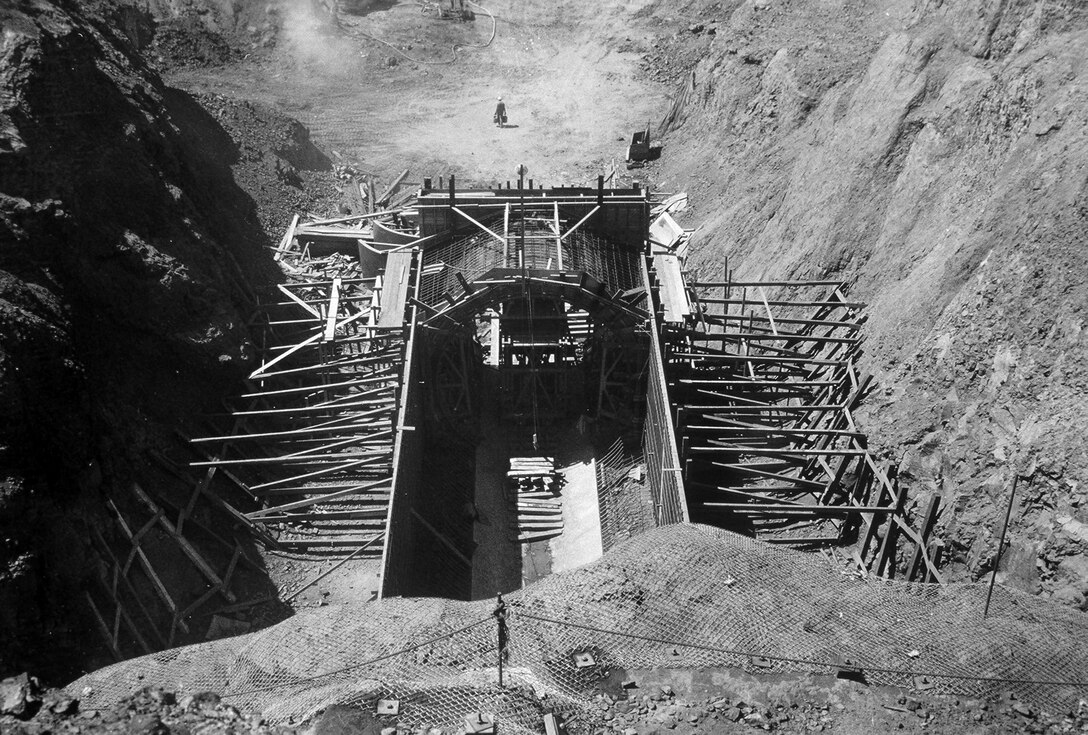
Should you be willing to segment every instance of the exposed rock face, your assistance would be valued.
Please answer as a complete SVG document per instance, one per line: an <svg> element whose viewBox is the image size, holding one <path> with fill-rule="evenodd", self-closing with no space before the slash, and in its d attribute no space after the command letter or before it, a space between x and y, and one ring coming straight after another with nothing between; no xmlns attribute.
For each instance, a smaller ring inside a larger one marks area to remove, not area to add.
<svg viewBox="0 0 1088 735"><path fill-rule="evenodd" d="M0 11L0 259L0 672L19 663L43 674L80 665L69 645L85 648L92 634L79 584L95 572L88 553L86 526L102 517L102 497L126 486L153 436L156 419L171 423L211 407L253 357L247 327L249 283L265 280L272 274L255 203L235 182L231 166L237 162L238 146L193 97L165 87L112 25L83 12L81 3L31 1ZM47 630L55 642L42 645Z"/></svg>
<svg viewBox="0 0 1088 735"><path fill-rule="evenodd" d="M1001 574L1010 584L1084 606L1088 572L1079 562L1088 544L1069 524L1088 522L1088 454L1083 437L1088 415L1085 319L1088 308L1088 128L1088 8L1078 3L981 0L957 3L903 0L866 6L789 1L739 5L717 33L711 54L696 68L694 87L688 80L668 121L671 131L666 175L695 180L692 200L716 202L698 217L707 223L694 247L698 265L719 277L725 253L740 276L840 277L853 284L853 295L871 303L866 364L885 389L867 402L864 429L900 466L902 480L919 504L933 492L944 500L939 528L954 579L977 578L990 571L1013 474L1022 474Z"/></svg>

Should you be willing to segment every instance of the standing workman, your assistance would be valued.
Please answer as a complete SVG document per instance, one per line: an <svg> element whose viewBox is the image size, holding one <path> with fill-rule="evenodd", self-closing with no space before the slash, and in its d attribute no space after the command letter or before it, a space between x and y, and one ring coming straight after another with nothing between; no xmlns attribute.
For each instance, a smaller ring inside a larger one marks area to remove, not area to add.
<svg viewBox="0 0 1088 735"><path fill-rule="evenodd" d="M499 96L495 110L494 119L496 126L501 128L505 125L507 118L506 107L501 96Z"/></svg>

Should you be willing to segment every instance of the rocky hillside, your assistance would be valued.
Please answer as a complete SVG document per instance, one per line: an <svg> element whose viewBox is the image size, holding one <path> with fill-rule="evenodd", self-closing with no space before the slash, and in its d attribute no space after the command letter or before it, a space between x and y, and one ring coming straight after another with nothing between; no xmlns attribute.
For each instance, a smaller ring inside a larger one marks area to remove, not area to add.
<svg viewBox="0 0 1088 735"><path fill-rule="evenodd" d="M253 358L246 321L251 309L252 287L274 277L263 226L310 201L302 188L330 167L298 124L252 105L214 97L199 99L165 86L113 22L88 13L81 2L29 0L0 8L0 291L0 671L28 667L43 676L77 673L89 641L98 640L79 589L93 569L87 527L103 522L106 496L124 506L126 491L151 447L183 419L213 407Z"/></svg>
<svg viewBox="0 0 1088 735"><path fill-rule="evenodd" d="M885 0L881 2L749 0L742 3L661 3L652 10L673 29L647 56L679 80L676 103L661 127L668 146L657 177L665 189L687 188L697 209L688 219L703 224L693 245L695 266L718 279L726 256L739 277L840 277L870 306L864 367L878 376L880 388L867 401L863 427L886 456L895 461L916 505L935 492L943 499L939 529L952 579L976 579L990 573L1013 476L1020 476L1010 528L1011 547L1002 559L999 580L1088 609L1088 453L1083 438L1088 416L1085 318L1088 310L1088 130L1088 6L1073 0Z"/></svg>

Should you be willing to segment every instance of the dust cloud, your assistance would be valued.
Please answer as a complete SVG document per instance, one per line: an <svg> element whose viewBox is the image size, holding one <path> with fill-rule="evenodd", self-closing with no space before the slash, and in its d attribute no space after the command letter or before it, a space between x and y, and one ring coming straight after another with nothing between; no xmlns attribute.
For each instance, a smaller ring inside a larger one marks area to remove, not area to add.
<svg viewBox="0 0 1088 735"><path fill-rule="evenodd" d="M342 74L353 69L359 61L358 52L344 35L337 22L335 13L328 9L334 4L332 0L281 0L282 22L280 36L283 47L309 73L325 75Z"/></svg>

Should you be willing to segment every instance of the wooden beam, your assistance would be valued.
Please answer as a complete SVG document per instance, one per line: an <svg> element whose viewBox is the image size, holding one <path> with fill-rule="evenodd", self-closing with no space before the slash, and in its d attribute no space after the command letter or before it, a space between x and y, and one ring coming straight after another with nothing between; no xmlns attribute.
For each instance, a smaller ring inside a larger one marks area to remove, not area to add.
<svg viewBox="0 0 1088 735"><path fill-rule="evenodd" d="M339 224L351 221L362 220L366 220L399 214L399 210L391 209L387 210L367 213L355 214L336 218L312 221L304 224L305 227L318 227L328 225Z"/></svg>
<svg viewBox="0 0 1088 735"><path fill-rule="evenodd" d="M934 493L929 499L922 516L922 524L920 528L919 535L923 542L927 542L935 522L940 505L940 495ZM926 552L924 545L916 543L915 549L907 566L907 581L913 580L917 573L921 558ZM923 581L927 575L923 574Z"/></svg>
<svg viewBox="0 0 1088 735"><path fill-rule="evenodd" d="M300 306L311 314L316 318L320 318L320 313L308 303L290 291L281 284L277 284L277 288L290 299L291 302Z"/></svg>
<svg viewBox="0 0 1088 735"><path fill-rule="evenodd" d="M355 558L379 540L385 537L387 532L383 531L373 537L346 557L324 572L311 579L290 595L281 601L287 603L296 597L304 591L331 574L349 561Z"/></svg>
<svg viewBox="0 0 1088 735"><path fill-rule="evenodd" d="M555 243L557 252L557 265L559 270L564 270L564 263L562 249L562 238L560 235L560 224L558 202L553 203L554 230L556 237Z"/></svg>
<svg viewBox="0 0 1088 735"><path fill-rule="evenodd" d="M86 600L99 627L105 641L116 661L121 661L125 658L118 647L117 641L111 633L109 626L102 615L89 593L85 591L84 593Z"/></svg>
<svg viewBox="0 0 1088 735"><path fill-rule="evenodd" d="M175 615L179 609L160 578L155 572L148 558L136 540L133 544L135 555L152 583L155 590L171 612ZM122 530L131 542L136 538L117 507L111 499L107 499L107 504L113 512ZM188 628L182 624L183 630L188 633Z"/></svg>
<svg viewBox="0 0 1088 735"><path fill-rule="evenodd" d="M502 237L478 221L467 214L462 210L456 206L450 208L455 212L497 240L505 244L506 240Z"/></svg>
<svg viewBox="0 0 1088 735"><path fill-rule="evenodd" d="M216 587L220 589L227 600L232 603L237 601L236 596L225 587L222 580L207 561L163 514L159 516L159 524L175 541L184 553L204 576ZM139 485L133 483L132 487L138 498L155 514L161 514L161 509Z"/></svg>
<svg viewBox="0 0 1088 735"><path fill-rule="evenodd" d="M845 284L841 281L800 281L785 280L781 281L720 281L716 282L708 281L696 281L692 283L692 287L718 288L725 287L797 287L820 286L830 286L839 287Z"/></svg>
<svg viewBox="0 0 1088 735"><path fill-rule="evenodd" d="M877 514L894 513L896 508L880 506L860 506L846 505L840 506L818 505L792 505L778 504L705 502L701 504L708 509L779 514L841 515L848 515L854 513Z"/></svg>
<svg viewBox="0 0 1088 735"><path fill-rule="evenodd" d="M316 342L324 335L319 331L310 337L279 355L271 360L265 363L250 374L249 379L257 379L265 370L278 363L307 346Z"/></svg>
<svg viewBox="0 0 1088 735"><path fill-rule="evenodd" d="M471 560L467 557L444 535L433 526L412 507L409 512L429 531L435 536L437 540L453 553L455 557L463 563L467 567L471 569L472 565Z"/></svg>
<svg viewBox="0 0 1088 735"><path fill-rule="evenodd" d="M375 204L385 201L392 195L398 186L402 183L409 173L409 169L404 169L401 173L376 199Z"/></svg>
<svg viewBox="0 0 1088 735"><path fill-rule="evenodd" d="M313 478L327 475L353 468L361 466L374 461L372 458L367 460L355 460L324 469L292 476L252 486L251 490L255 492L287 483L313 479Z"/></svg>
<svg viewBox="0 0 1088 735"><path fill-rule="evenodd" d="M564 240L576 231L596 213L600 208L599 206L595 206L588 213L565 233L561 235L560 240Z"/></svg>
<svg viewBox="0 0 1088 735"><path fill-rule="evenodd" d="M337 315L339 308L341 282L338 277L333 279L333 282L330 288L329 304L324 333L324 342L332 342L335 338L337 323Z"/></svg>
<svg viewBox="0 0 1088 735"><path fill-rule="evenodd" d="M840 328L849 331L859 331L862 327L862 323L857 321L836 321L825 319L814 319L778 316L776 320L777 325L788 324L793 324L805 326ZM706 320L712 324L726 324L730 322L738 322L742 324L749 321L753 322L768 323L766 317L758 317L753 315L717 314L706 313ZM715 302L739 303L737 299L719 299ZM701 300L705 303L709 301L705 297Z"/></svg>
<svg viewBox="0 0 1088 735"><path fill-rule="evenodd" d="M382 485L389 486L391 482L390 478L385 478L378 480L354 485L344 489L289 503L267 508L246 515L252 521L261 521L266 516L319 504L366 492Z"/></svg>
<svg viewBox="0 0 1088 735"><path fill-rule="evenodd" d="M810 301L800 300L796 301L782 300L767 300L767 306L801 307L811 308L822 307L833 309L843 308L853 310L866 308L866 304L859 302L821 301ZM701 300L706 303L735 304L742 305L747 303L747 299L724 299L709 297L705 297ZM824 320L813 320L818 324Z"/></svg>
<svg viewBox="0 0 1088 735"><path fill-rule="evenodd" d="M291 242L294 238L295 231L299 221L299 215L295 214L283 238L274 258L275 262L280 262L284 257L290 248Z"/></svg>

